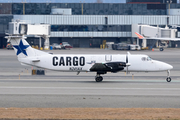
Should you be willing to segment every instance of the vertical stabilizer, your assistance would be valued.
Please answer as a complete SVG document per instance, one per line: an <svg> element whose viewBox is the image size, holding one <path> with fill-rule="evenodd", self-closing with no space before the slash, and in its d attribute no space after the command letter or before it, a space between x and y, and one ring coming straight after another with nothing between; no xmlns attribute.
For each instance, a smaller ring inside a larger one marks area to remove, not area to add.
<svg viewBox="0 0 180 120"><path fill-rule="evenodd" d="M18 36L19 37L15 36L10 36L12 37L8 37L8 41L12 43L10 44L12 44L15 51L15 55L16 54L18 58L24 58L36 56L35 53L34 49L30 46L24 38L25 37L20 36L22 37Z"/></svg>

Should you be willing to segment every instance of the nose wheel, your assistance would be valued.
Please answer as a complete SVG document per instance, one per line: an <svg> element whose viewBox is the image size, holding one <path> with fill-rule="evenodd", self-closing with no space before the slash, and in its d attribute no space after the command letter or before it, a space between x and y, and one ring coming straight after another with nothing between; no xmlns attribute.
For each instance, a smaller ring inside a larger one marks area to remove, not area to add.
<svg viewBox="0 0 180 120"><path fill-rule="evenodd" d="M169 82L171 82L171 78L169 77L167 77L166 81Z"/></svg>
<svg viewBox="0 0 180 120"><path fill-rule="evenodd" d="M170 71L171 70L167 70L167 75L168 77L166 79L167 82L171 82Z"/></svg>
<svg viewBox="0 0 180 120"><path fill-rule="evenodd" d="M103 78L102 76L98 75L95 77L96 82L102 82Z"/></svg>

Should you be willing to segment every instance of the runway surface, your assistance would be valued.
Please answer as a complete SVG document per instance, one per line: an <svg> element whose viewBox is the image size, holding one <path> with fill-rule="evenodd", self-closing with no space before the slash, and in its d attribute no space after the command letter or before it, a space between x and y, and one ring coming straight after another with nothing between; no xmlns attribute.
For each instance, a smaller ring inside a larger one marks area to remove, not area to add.
<svg viewBox="0 0 180 120"><path fill-rule="evenodd" d="M94 79L95 73L81 73L77 77L76 73L70 73L58 72L50 71L46 70L46 76L31 76L31 67L27 67L21 66L16 57L14 51L9 50L0 50L0 94L0 107L18 107L22 108L29 107L51 108L76 107L93 107L100 108L98 107L109 108L145 108L143 107L152 108L180 108L180 73L179 75L180 67L180 49L165 49L164 53L157 50L153 51L132 51L131 54L145 54L149 55L154 59L163 61L168 63L174 66L174 68L171 72L172 82L168 83L166 81L166 72L140 73L132 73L127 76L123 73L110 74L104 75L104 80L100 83L96 83ZM71 54L79 54L83 53L92 54L94 53L99 54L126 54L126 51L101 50L99 49L75 49L71 50L63 50L49 51L54 53Z"/></svg>

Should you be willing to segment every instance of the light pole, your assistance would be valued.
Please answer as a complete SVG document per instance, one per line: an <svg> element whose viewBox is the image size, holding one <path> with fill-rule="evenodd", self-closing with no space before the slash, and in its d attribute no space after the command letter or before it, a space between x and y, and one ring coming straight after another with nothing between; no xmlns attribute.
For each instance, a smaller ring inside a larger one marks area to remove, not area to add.
<svg viewBox="0 0 180 120"><path fill-rule="evenodd" d="M170 15L170 5L172 2L172 0L168 0L167 3L169 4L169 8L168 13L169 11L168 15Z"/></svg>
<svg viewBox="0 0 180 120"><path fill-rule="evenodd" d="M80 1L80 4L82 2L81 6L82 5L81 7L82 11L82 16L83 14L83 5L84 1Z"/></svg>
<svg viewBox="0 0 180 120"><path fill-rule="evenodd" d="M25 15L25 3L27 3L26 0L24 1L22 0L23 6L23 15Z"/></svg>

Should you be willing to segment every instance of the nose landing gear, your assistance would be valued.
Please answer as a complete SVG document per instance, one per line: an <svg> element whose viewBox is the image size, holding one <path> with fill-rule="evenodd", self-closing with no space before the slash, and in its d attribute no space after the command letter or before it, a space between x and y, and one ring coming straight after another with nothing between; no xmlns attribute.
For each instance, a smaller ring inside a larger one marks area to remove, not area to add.
<svg viewBox="0 0 180 120"><path fill-rule="evenodd" d="M171 70L167 70L167 75L168 77L166 79L167 82L171 82L170 71Z"/></svg>

